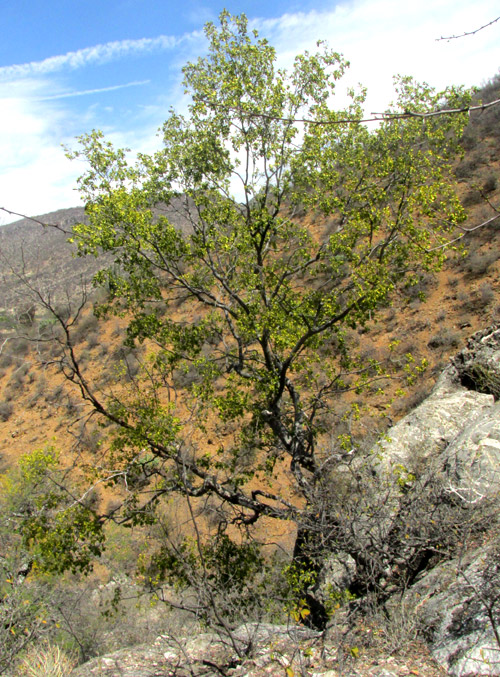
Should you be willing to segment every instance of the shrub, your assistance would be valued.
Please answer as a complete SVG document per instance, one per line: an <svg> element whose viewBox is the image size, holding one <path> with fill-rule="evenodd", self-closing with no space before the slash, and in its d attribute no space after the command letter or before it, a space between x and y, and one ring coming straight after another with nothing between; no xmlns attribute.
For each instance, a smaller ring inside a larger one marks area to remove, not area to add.
<svg viewBox="0 0 500 677"><path fill-rule="evenodd" d="M27 404L30 408L34 407L41 396L45 395L47 388L47 381L44 375L42 374L38 381L36 385L33 393Z"/></svg>
<svg viewBox="0 0 500 677"><path fill-rule="evenodd" d="M393 411L399 415L404 414L413 410L427 398L431 390L428 386L423 386L408 396L398 400L393 405Z"/></svg>
<svg viewBox="0 0 500 677"><path fill-rule="evenodd" d="M80 320L80 321L73 331L73 339L76 344L86 339L90 335L98 331L98 319L91 313Z"/></svg>
<svg viewBox="0 0 500 677"><path fill-rule="evenodd" d="M454 347L458 347L460 343L460 334L450 329L444 329L430 339L428 343L429 347L434 349L437 348Z"/></svg>
<svg viewBox="0 0 500 677"><path fill-rule="evenodd" d="M473 188L466 193L462 200L463 207L469 207L477 204L481 202L483 198L480 191L476 188Z"/></svg>
<svg viewBox="0 0 500 677"><path fill-rule="evenodd" d="M425 295L429 288L435 280L434 276L430 273L422 273L419 277L417 281L412 284L407 285L404 289L405 295L411 300L421 300Z"/></svg>
<svg viewBox="0 0 500 677"><path fill-rule="evenodd" d="M110 351L110 344L106 342L101 342L100 345L100 353L102 356L106 356Z"/></svg>
<svg viewBox="0 0 500 677"><path fill-rule="evenodd" d="M100 342L99 338L99 334L97 332L93 332L89 334L88 334L86 339L87 343L89 349L92 349L98 346Z"/></svg>
<svg viewBox="0 0 500 677"><path fill-rule="evenodd" d="M479 276L484 275L493 264L498 260L500 253L494 250L487 251L479 251L471 252L465 259L463 263L463 267L467 273L473 276Z"/></svg>
<svg viewBox="0 0 500 677"><path fill-rule="evenodd" d="M32 646L18 666L18 673L19 677L67 677L75 666L76 662L74 658L65 653L56 645L46 643L41 646Z"/></svg>
<svg viewBox="0 0 500 677"><path fill-rule="evenodd" d="M0 420L4 422L8 421L11 416L13 412L13 407L12 403L4 400L4 401L0 402Z"/></svg>
<svg viewBox="0 0 500 677"><path fill-rule="evenodd" d="M479 301L482 307L489 305L495 298L495 294L490 284L484 283L479 290Z"/></svg>
<svg viewBox="0 0 500 677"><path fill-rule="evenodd" d="M55 307L55 314L61 318L62 320L67 321L71 316L71 308L69 304L61 304ZM52 314L50 317L51 322L53 321Z"/></svg>
<svg viewBox="0 0 500 677"><path fill-rule="evenodd" d="M495 191L497 187L497 178L493 173L486 178L482 187L483 194L484 193L489 193Z"/></svg>
<svg viewBox="0 0 500 677"><path fill-rule="evenodd" d="M60 401L64 393L63 385L59 384L53 388L53 389L46 393L45 398L48 403L55 403Z"/></svg>
<svg viewBox="0 0 500 677"><path fill-rule="evenodd" d="M93 454L97 453L99 449L101 440L101 434L98 427L92 425L87 421L80 421L79 440L79 444L81 448Z"/></svg>
<svg viewBox="0 0 500 677"><path fill-rule="evenodd" d="M23 356L27 355L30 350L30 343L26 339L18 338L12 341L10 345L11 351L13 355L19 356Z"/></svg>
<svg viewBox="0 0 500 677"><path fill-rule="evenodd" d="M0 356L0 367L8 367L12 364L13 360L13 358L11 354L6 352L3 352Z"/></svg>
<svg viewBox="0 0 500 677"><path fill-rule="evenodd" d="M465 159L460 162L455 171L456 178L463 179L472 177L479 164L479 158L475 155L468 155Z"/></svg>
<svg viewBox="0 0 500 677"><path fill-rule="evenodd" d="M23 363L18 369L14 370L10 377L8 385L11 390L15 392L23 389L25 378L28 373L30 369L30 365L27 363Z"/></svg>

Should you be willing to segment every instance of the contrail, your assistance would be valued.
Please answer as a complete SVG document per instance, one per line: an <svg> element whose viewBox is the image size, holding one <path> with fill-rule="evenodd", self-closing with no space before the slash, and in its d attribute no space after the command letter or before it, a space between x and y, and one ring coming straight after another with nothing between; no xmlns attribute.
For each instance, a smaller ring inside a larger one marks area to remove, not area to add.
<svg viewBox="0 0 500 677"><path fill-rule="evenodd" d="M150 80L144 80L140 81L134 81L129 83L105 87L79 91L74 91L53 95L35 98L34 101L43 101L61 99L82 96L105 92L113 91L125 88L145 85L150 83Z"/></svg>

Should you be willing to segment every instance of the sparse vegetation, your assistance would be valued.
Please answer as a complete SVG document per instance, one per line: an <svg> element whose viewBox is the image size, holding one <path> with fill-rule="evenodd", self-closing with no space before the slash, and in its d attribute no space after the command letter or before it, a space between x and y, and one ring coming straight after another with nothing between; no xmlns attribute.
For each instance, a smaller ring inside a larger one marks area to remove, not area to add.
<svg viewBox="0 0 500 677"><path fill-rule="evenodd" d="M487 306L492 303L495 298L495 294L491 284L487 283L483 283L479 289L479 302L482 307Z"/></svg>
<svg viewBox="0 0 500 677"><path fill-rule="evenodd" d="M17 666L17 673L19 677L67 677L70 673L76 662L74 658L65 653L56 645L48 643L40 645L31 646Z"/></svg>
<svg viewBox="0 0 500 677"><path fill-rule="evenodd" d="M0 401L0 421L7 422L10 418L14 410L14 407L11 401L7 401L3 400L5 401Z"/></svg>
<svg viewBox="0 0 500 677"><path fill-rule="evenodd" d="M445 329L436 334L429 340L428 345L429 347L434 349L439 348L456 348L459 346L461 337L459 333L450 329Z"/></svg>
<svg viewBox="0 0 500 677"><path fill-rule="evenodd" d="M97 187L106 155L109 183L87 193L89 224L77 228L82 253L105 247L108 262L119 253L120 263L100 272L96 313L84 311L76 325L71 324L79 306L60 295L51 312L28 313L22 334L10 337L0 359L7 380L0 404L0 421L7 422L21 409L41 405L58 419L57 435L70 428L73 451L80 455L81 469L59 469L46 457L31 467L34 501L25 488L12 542L22 553L0 581L0 592L17 626L33 628L30 644L0 641L0 659L27 675L62 674L57 667L141 640L178 618L169 616L168 603L176 604L229 636L241 620L307 623L338 634L337 664L355 662L358 648L376 646L395 651L422 634L415 615L408 607L391 605L391 595L401 595L415 577L481 535L490 516L486 502L471 510L442 483L439 470L415 473L400 467L381 474L374 449L387 417L400 417L426 398L430 383L410 385L424 368L423 357L430 353L429 379L460 344L480 314L494 313L497 240L478 231L467 238L468 254L457 260L449 284L450 305L426 313L425 296L434 291L447 232L435 241L437 257L421 259L439 229L417 222L403 201L400 221L388 221L391 201L414 189L422 197L420 183L406 185L403 170L423 133L429 146L451 140L461 125L422 127L418 121L388 124L372 134L360 126L306 127L301 152L282 150L293 127L258 117L267 110L293 117L293 105L272 80L260 79L272 65L272 50L246 34L244 23L227 19L220 30L213 28L210 57L186 68L186 80L195 95L189 121L174 116L165 124L165 149L143 165L132 167L97 134L84 137L81 153L92 162L87 176ZM232 171L224 149L233 112L246 134L246 151L259 153L248 140L259 138L275 162L282 162L263 189L260 175L249 181L245 209L217 192ZM499 130L477 118L484 130L469 124L463 139L470 152L455 170L463 185L463 206L484 205L484 221L492 213L483 196L493 198L498 181L477 146L485 129L496 140ZM465 217L449 186L448 167L437 167L424 180L442 187L417 208L436 223L460 221ZM239 74L253 83L243 98L224 91L222 76L235 47L254 55ZM331 556L356 563L356 571L341 590L320 588L320 569ZM381 167L375 183L360 188L356 144L362 142L364 162L372 149L393 164L386 178ZM91 567L106 537L109 548L100 560L100 576L112 576L108 585L84 588L78 572L56 582L50 572ZM263 536L274 518L290 529L285 554L271 556ZM297 75L315 89L315 68L344 68L338 56L324 51L315 67L306 56ZM187 209L188 235L151 207L168 199ZM401 102L432 107L434 94L408 80L400 81ZM58 369L75 382L93 408L108 419L98 427L86 404L61 384ZM22 561L34 558L40 573L15 588L9 584ZM497 376L476 370L469 375L478 391L500 393ZM36 342L41 335L62 338L66 329L77 349L72 357L67 346ZM322 101L318 84L315 114L336 116ZM387 178L387 196L377 188L373 204L366 204L366 195ZM68 502L80 511L57 523L57 510L68 511ZM48 371L42 374L29 366L37 352ZM396 341L388 354L381 347L388 329ZM170 186L158 168L167 166L175 173ZM358 115L361 98L354 96L348 115ZM105 320L117 314L113 330L100 331ZM211 59L221 59L219 74L206 69ZM319 245L299 219L311 220ZM390 409L383 391L398 392ZM148 604L163 601L167 606L156 612ZM383 241L390 226L398 237ZM374 254L387 245L387 260ZM216 46L222 35L227 42L225 51ZM48 603L52 613L50 624L44 623ZM387 501L395 508L388 525ZM124 538L120 523L133 527ZM398 387L410 381L407 397ZM125 236L133 228L133 247ZM0 317L1 329L12 327ZM107 219L118 210L123 218Z"/></svg>
<svg viewBox="0 0 500 677"><path fill-rule="evenodd" d="M127 492L118 516L124 522L156 519L152 511L169 493L196 512L201 500L211 501L219 516L217 543L226 549L232 549L248 563L244 531L233 543L227 525L252 525L269 518L297 525L294 565L316 571L321 564L317 545L329 539L314 527L319 511L331 530L336 520L316 498L323 490L320 469L324 461L319 443L330 407L346 392L377 392L386 374L378 351L355 353L345 337L349 328L368 334L379 311L390 303L396 290L420 300L444 261L443 250L465 217L449 176L465 118L449 115L424 124L418 118L386 121L371 131L361 125L338 125L336 116L360 120L364 95L353 91L348 109L336 114L328 108L327 98L346 67L342 57L323 46L318 54L299 57L288 80L276 72L274 49L248 32L245 18L232 18L224 11L219 28L208 24L209 55L184 69L185 85L193 97L188 119L173 113L163 127L164 147L158 154L129 167L123 152L106 143L98 132L82 137L81 148L72 155L87 160L90 170L80 181L89 221L74 228L81 255L105 251L115 262L96 275L101 291L94 315L86 315L74 331L70 320L57 319L74 344L93 334L103 317L123 316L127 346L153 345L153 354L141 361L124 360L122 391L97 393L82 375L80 359L74 351L65 352L66 367L94 409L114 424L107 443L112 452L103 477ZM208 545L201 536L193 553L187 541L165 546L167 566L159 569L159 580L184 583L210 578ZM396 113L417 105L421 111L434 109L445 98L457 105L468 101L469 93L455 89L440 94L405 77L399 80ZM240 174L245 196L244 206L230 192L235 170L227 146L245 154L249 172ZM299 218L306 214L337 218L343 227L315 238ZM183 233L153 207L174 201L190 227ZM322 601L309 608L309 622L321 628L326 622ZM424 368L406 354L399 363L410 380ZM281 491L269 483L277 468L288 468L286 487ZM209 454L197 444L200 434L222 440ZM339 449L349 450L355 443L349 431L338 439ZM310 116L300 137L293 117ZM267 176L259 169L262 155L273 169ZM173 313L181 294L184 300L180 317ZM176 391L184 391L185 406L177 406ZM415 147L425 154L425 163L416 157ZM220 623L212 607L211 622ZM328 118L332 125L313 124ZM266 112L276 118L270 126Z"/></svg>
<svg viewBox="0 0 500 677"><path fill-rule="evenodd" d="M480 250L478 251L471 251L463 261L462 266L465 271L472 276L477 277L484 275L489 269L498 259L500 256L500 252L493 250Z"/></svg>

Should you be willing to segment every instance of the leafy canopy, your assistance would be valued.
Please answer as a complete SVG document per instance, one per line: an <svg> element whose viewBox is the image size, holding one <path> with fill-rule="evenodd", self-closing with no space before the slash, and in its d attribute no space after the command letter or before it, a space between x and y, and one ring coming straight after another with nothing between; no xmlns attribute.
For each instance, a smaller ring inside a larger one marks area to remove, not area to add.
<svg viewBox="0 0 500 677"><path fill-rule="evenodd" d="M131 388L102 393L85 380L74 349L67 354L70 372L94 407L116 425L112 450L116 467L145 481L131 484L123 519L148 519L161 495L175 492L194 497L212 495L231 512L233 519L251 523L263 515L297 520L312 507L326 457L318 442L329 407L348 388L346 374L364 367L353 362L345 328L363 324L388 302L398 285L416 280L421 271L437 269L443 262L445 245L464 216L450 179L450 165L457 153L464 120L461 115L385 120L372 129L360 123L365 91L349 91L350 103L342 110L335 109L335 94L348 62L321 42L316 53L298 55L290 72L278 68L275 49L247 27L247 18L222 12L219 26L207 24L208 54L184 66L184 84L191 101L186 116L171 111L163 127L163 148L131 163L125 150L117 150L97 131L81 138L81 148L71 155L86 159L90 169L78 180L89 220L74 231L81 254L111 253L113 264L96 275L96 284L107 289L107 299L96 308L97 315L115 314L125 318L128 343L145 342L152 354ZM467 104L468 93L453 89L439 92L401 76L396 81L397 98L391 112L421 112ZM277 464L288 469L289 477L282 492L271 479ZM204 436L219 440L213 452L207 453ZM304 212L317 218L316 226L307 225ZM181 384L188 394L176 397Z"/></svg>

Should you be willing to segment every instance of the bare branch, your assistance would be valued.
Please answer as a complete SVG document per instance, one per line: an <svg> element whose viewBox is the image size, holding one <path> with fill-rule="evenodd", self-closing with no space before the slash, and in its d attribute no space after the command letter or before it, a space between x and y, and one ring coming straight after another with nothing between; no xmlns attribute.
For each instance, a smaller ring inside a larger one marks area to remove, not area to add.
<svg viewBox="0 0 500 677"><path fill-rule="evenodd" d="M274 116L266 113L244 111L240 108L227 107L217 106L218 109L250 118L259 118L276 122L282 122L291 124L298 123L305 123L314 126L331 126L345 124L359 124L371 122L376 122L409 119L427 119L447 115L453 115L463 113L469 113L477 110L482 111L486 109L500 104L500 98L488 103L472 106L466 106L458 108L441 109L424 113L407 110L401 113L391 113L387 112L383 113L371 112L371 117L361 118L344 118L333 120L316 120L304 118L290 118ZM206 101L207 105L210 103Z"/></svg>
<svg viewBox="0 0 500 677"><path fill-rule="evenodd" d="M469 32L465 32L461 34L437 38L436 41L441 41L445 40L448 41L452 39L458 39L467 36L474 35L484 29L492 25L500 20L500 16L495 19L484 25L474 30Z"/></svg>
<svg viewBox="0 0 500 677"><path fill-rule="evenodd" d="M64 233L69 235L73 234L72 230L68 230L64 229L61 225L53 223L47 223L42 221L35 217L31 217L24 214L13 211L3 207L0 207L0 211L2 211L9 215L18 216L22 219L28 220L44 227L51 227L56 229Z"/></svg>

